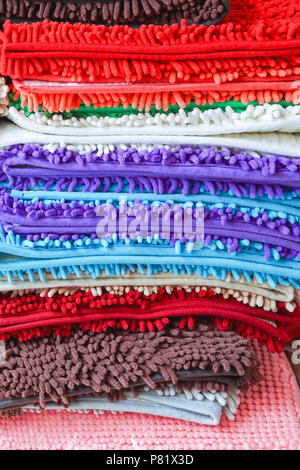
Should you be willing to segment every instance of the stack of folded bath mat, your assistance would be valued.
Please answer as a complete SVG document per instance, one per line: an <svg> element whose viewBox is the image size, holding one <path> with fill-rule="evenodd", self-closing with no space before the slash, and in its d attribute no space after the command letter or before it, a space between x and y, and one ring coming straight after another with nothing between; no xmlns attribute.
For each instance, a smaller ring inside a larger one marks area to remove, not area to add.
<svg viewBox="0 0 300 470"><path fill-rule="evenodd" d="M104 411L131 412L141 427L163 417L182 430L190 421L189 435L199 433L197 424L215 424L236 418L247 422L246 406L250 406L249 397L254 395L262 406L276 374L262 359L288 365L282 353L284 345L296 337L300 330L300 138L300 6L298 1L250 0L166 0L52 1L4 0L0 2L1 33L0 90L0 130L0 339L3 343L3 355L0 365L0 409L5 419L20 412L19 421L36 418L37 411L62 422L85 411L87 420ZM269 396L270 406L286 416L287 437L299 421L295 383L288 388L293 405L287 412L280 401ZM263 419L257 432L268 449ZM185 441L175 443L176 448L189 448ZM283 396L285 384L278 384L277 392ZM117 426L122 426L123 415L116 415ZM243 447L233 439L232 447ZM292 444L283 438L282 447Z"/></svg>

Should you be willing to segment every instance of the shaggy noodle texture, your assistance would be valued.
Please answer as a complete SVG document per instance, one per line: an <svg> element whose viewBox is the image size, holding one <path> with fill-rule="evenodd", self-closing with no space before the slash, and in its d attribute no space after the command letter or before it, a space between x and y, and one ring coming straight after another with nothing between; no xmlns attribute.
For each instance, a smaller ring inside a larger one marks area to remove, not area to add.
<svg viewBox="0 0 300 470"><path fill-rule="evenodd" d="M94 1L82 0L73 0L71 3L66 0L0 0L0 20L4 21L7 19L14 21L35 21L48 20L90 23L121 24L130 24L141 25L142 23L153 24L160 24L178 22L186 18L189 22L193 23L209 25L217 23L228 15L230 8L230 4L229 0L107 0Z"/></svg>
<svg viewBox="0 0 300 470"><path fill-rule="evenodd" d="M109 401L105 398L86 398L78 399L73 403L70 404L67 410L72 413L89 413L91 410L95 415L103 414L105 410L113 411L121 413L128 411L136 413L140 413L170 417L194 422L201 424L218 425L223 412L229 420L234 420L240 402L239 395L239 390L235 389L224 392L217 391L201 392L194 388L188 389L184 388L182 392L178 392L173 385L162 388L162 389L154 391L148 389L148 387L140 391L137 397L131 392L124 394L124 398L115 402ZM29 411L39 413L43 410L33 405L27 405L23 410L23 412ZM45 409L54 409L60 411L65 409L49 403ZM12 412L3 412L7 414Z"/></svg>
<svg viewBox="0 0 300 470"><path fill-rule="evenodd" d="M299 210L287 202L253 201L247 198L235 198L227 194L213 197L204 193L186 198L177 195L175 204L166 200L167 195L154 196L143 192L128 195L128 205L124 205L111 192L117 189L113 185L108 193L96 195L88 193L86 199L78 193L66 192L19 192L12 190L0 190L2 232L0 236L0 245L3 252L37 258L61 258L67 255L72 256L139 254L144 256L158 254L164 256L180 255L189 256L194 249L194 256L201 256L204 249L235 255L254 253L266 260L293 259L300 260L300 243ZM168 177L167 182L174 186L174 180ZM141 181L147 186L147 180L140 176ZM150 177L148 181L155 185L155 181ZM153 196L150 205L148 200ZM97 182L101 184L101 176Z"/></svg>
<svg viewBox="0 0 300 470"><path fill-rule="evenodd" d="M214 382L211 377L199 374L198 381L194 380L193 373L189 379L189 374L185 374L183 381L179 381L175 384L168 382L164 382L159 374L153 375L155 382L155 388L153 389L141 384L127 389L115 391L101 395L94 392L87 387L81 387L68 393L68 404L58 403L53 402L51 396L46 396L44 406L41 407L38 396L0 401L0 416L4 416L9 417L20 413L20 409L33 411L40 412L50 408L58 410L66 409L69 411L74 411L73 404L78 410L78 403L88 401L93 402L102 401L118 406L119 401L126 399L127 396L138 399L143 392L155 393L160 396L167 396L171 398L177 394L184 394L187 400L196 399L202 400L205 396L212 400L214 396L219 396L221 401L221 396L233 394L237 391L235 384L239 383L241 387L241 391L245 391L250 386L246 380L234 378L227 376L222 379L224 383L218 381ZM258 370L252 372L254 376L250 378L252 382L260 381L262 378ZM88 408L93 411L102 410L99 406Z"/></svg>
<svg viewBox="0 0 300 470"><path fill-rule="evenodd" d="M176 24L169 26L144 26L135 30L122 25L112 27L100 26L51 22L38 23L31 25L5 23L2 37L3 45L2 49L1 74L21 79L26 78L68 82L96 82L119 83L153 82L165 83L205 81L220 83L245 80L280 80L284 79L295 80L299 79L299 55L300 35L298 27L299 21L299 2L295 0L285 3L278 0L265 0L258 2L254 0L233 0L234 14L222 24L209 27L192 25L188 27L185 21L180 25Z"/></svg>
<svg viewBox="0 0 300 470"><path fill-rule="evenodd" d="M257 299L257 307L262 307L268 311L276 311L273 302L279 302L283 303L288 311L292 312L300 304L300 300L296 289L292 286L279 284L271 288L267 282L262 284L254 279L246 280L242 274L238 280L232 273L228 273L224 279L219 279L213 276L201 277L189 275L180 275L163 273L161 274L154 274L150 277L135 273L128 269L121 276L108 276L104 272L102 278L94 279L89 275L83 275L80 280L75 277L70 276L70 279L58 280L51 279L51 273L46 273L44 283L34 276L34 286L30 282L22 281L16 282L12 285L4 281L0 281L0 291L8 295L16 296L34 292L40 294L43 298L47 295L51 297L56 294L65 295L72 295L80 290L84 291L91 292L93 296L102 295L103 292L108 292L116 294L123 294L128 292L132 288L142 293L147 296L157 293L160 288L165 288L166 292L170 293L179 286L186 292L191 292L194 288L197 293L203 289L222 289L222 295L232 289L232 292L228 294L238 298L237 292L244 296L252 294L262 298ZM252 300L250 297L249 304L254 307L256 304L252 304ZM264 305L263 298L265 298L266 303Z"/></svg>
<svg viewBox="0 0 300 470"><path fill-rule="evenodd" d="M264 196L271 200L288 197L290 200L297 197L300 187L299 177L300 171L300 158L289 158L279 155L266 155L260 152L243 151L229 148L213 146L148 146L130 146L120 145L100 150L95 145L93 149L72 151L66 146L43 146L26 144L7 147L0 153L0 182L10 188L23 191L40 188L49 191L60 191L107 192L113 191L133 193L138 190L158 194L175 194L181 191L184 195L205 193L217 195L230 193L238 198Z"/></svg>
<svg viewBox="0 0 300 470"><path fill-rule="evenodd" d="M298 133L300 129L300 105L286 107L276 104L266 103L258 106L248 105L242 114L231 107L207 109L203 111L197 107L190 109L181 109L177 112L166 113L156 112L155 114L130 112L113 116L94 113L84 118L62 114L50 114L46 112L38 112L27 115L23 109L19 110L11 105L8 111L8 118L21 128L28 130L51 135L77 136L94 138L108 136L112 138L116 136L123 142L130 136L137 134L137 129L140 136L152 136L152 141L162 136L205 136L223 134L259 132L272 132L277 131L289 133Z"/></svg>
<svg viewBox="0 0 300 470"><path fill-rule="evenodd" d="M291 104L296 105L300 103L300 94L298 88L297 81L233 83L188 84L167 84L161 85L153 83L122 85L110 85L102 84L86 85L75 83L68 83L68 89L59 83L30 81L25 82L14 80L9 105L24 110L27 116L34 111L41 111L69 113L69 117L80 117L85 118L89 115L120 117L124 114L136 114L142 111L150 112L153 116L156 111L173 112L178 112L181 107L191 110L198 107L202 110L231 107L237 112L245 111L247 104L257 105L267 103L279 103L283 108Z"/></svg>
<svg viewBox="0 0 300 470"><path fill-rule="evenodd" d="M46 284L46 280L67 281L81 278L86 275L96 280L108 276L124 276L129 268L134 273L144 275L149 278L153 275L171 273L177 276L193 275L201 277L212 276L224 280L228 272L232 273L237 280L245 278L248 283L254 278L261 284L268 283L272 288L276 288L277 284L286 285L291 285L298 289L300 277L298 263L286 259L264 261L261 257L252 252L242 253L235 257L227 257L215 250L213 254L207 249L198 250L200 254L196 257L189 253L184 253L185 256L175 255L162 256L161 247L157 255L157 249L151 247L144 255L129 254L136 251L134 246L132 251L128 247L123 254L114 254L114 256L94 254L93 256L87 256L75 257L70 255L66 257L49 259L33 258L28 258L17 256L9 256L2 254L0 258L0 270L3 286L8 282L13 288L15 281L17 286L23 281L32 283L36 280ZM230 267L227 263L230 258ZM155 251L155 256L151 250Z"/></svg>
<svg viewBox="0 0 300 470"><path fill-rule="evenodd" d="M0 365L0 400L32 398L39 401L42 408L48 398L58 404L69 405L68 395L83 386L93 393L100 395L110 394L145 384L152 389L156 388L156 382L170 382L175 384L180 380L201 380L225 383L227 378L239 384L248 382L252 372L257 368L258 363L247 341L233 332L218 332L207 326L199 324L196 330L189 332L172 327L168 331L153 333L121 333L97 334L73 329L69 338L51 335L47 338L21 343L12 339L6 344L5 362Z"/></svg>
<svg viewBox="0 0 300 470"><path fill-rule="evenodd" d="M132 291L137 292L149 299L153 294L157 295L161 288L168 294L173 293L179 287L185 292L190 292L194 291L198 293L202 290L203 294L208 290L217 294L221 294L225 299L232 297L239 301L252 307L261 307L268 311L278 312L279 305L285 307L288 312L293 312L297 306L297 300L296 293L292 286L279 286L275 289L268 289L267 285L260 286L257 282L246 283L241 281L231 281L229 276L223 281L211 278L207 279L183 278L174 282L174 278L166 276L165 278L161 277L157 278L146 279L142 277L135 280L119 279L117 284L115 279L111 279L111 285L108 285L109 279L107 283L88 280L82 280L77 283L72 283L62 282L61 285L50 285L44 288L38 285L34 288L24 285L7 292L2 293L13 297L29 294L38 294L43 298L47 296L50 298L57 294L67 296L76 294L78 292L84 292L89 293L94 297L100 296L105 293L115 295L124 295ZM0 291L4 287L0 285Z"/></svg>
<svg viewBox="0 0 300 470"><path fill-rule="evenodd" d="M267 345L272 352L281 351L284 343L288 342L294 337L293 332L300 328L300 309L296 308L292 315L287 311L282 303L278 303L278 312L274 313L258 308L250 307L232 298L224 299L223 295L214 295L213 289L203 290L192 290L188 292L178 287L171 293L162 288L148 296L136 290L132 289L126 293L118 295L110 293L94 296L91 291L84 292L79 291L69 295L57 294L50 297L32 293L16 296L4 295L0 296L0 339L4 341L11 337L16 337L24 341L49 335L53 332L68 337L73 325L79 325L84 331L105 332L113 329L146 332L161 331L168 327L173 316L179 318L179 328L192 330L197 327L199 317L208 318L220 331L236 330L241 336L258 339L262 344Z"/></svg>
<svg viewBox="0 0 300 470"><path fill-rule="evenodd" d="M264 380L257 385L251 387L242 395L239 411L234 422L222 419L220 426L210 427L176 420L129 413L119 414L105 413L99 417L93 414L47 411L38 415L27 412L12 420L1 418L1 441L0 445L2 449L48 449L54 450L67 448L71 450L82 449L94 450L137 449L153 450L164 449L190 450L243 449L263 450L278 449L298 449L300 445L300 392L286 357L284 353L272 355L266 348L254 347L261 365Z"/></svg>

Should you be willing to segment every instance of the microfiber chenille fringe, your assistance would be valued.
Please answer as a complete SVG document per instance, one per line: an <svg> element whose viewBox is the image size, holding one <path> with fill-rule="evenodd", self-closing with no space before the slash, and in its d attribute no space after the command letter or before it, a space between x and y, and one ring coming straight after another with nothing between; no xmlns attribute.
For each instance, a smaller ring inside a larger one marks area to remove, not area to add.
<svg viewBox="0 0 300 470"><path fill-rule="evenodd" d="M230 10L230 0L187 0L179 2L175 0L102 0L98 1L76 0L69 2L65 0L0 0L0 21L8 19L19 22L26 21L31 22L45 20L66 21L88 23L121 24L130 24L136 26L146 23L161 24L179 22L185 18L191 23L210 25L218 23L227 16Z"/></svg>
<svg viewBox="0 0 300 470"><path fill-rule="evenodd" d="M300 328L300 307L296 308L293 313L289 313L282 303L278 303L278 312L274 313L257 307L252 307L233 298L224 299L223 295L215 295L212 289L187 292L180 288L174 289L171 294L162 288L150 296L143 295L139 291L132 289L124 295L116 295L109 293L104 293L99 296L94 296L91 291L84 292L80 291L68 296L60 294L42 297L38 294L31 293L18 296L0 295L0 339L3 341L12 336L18 337L21 341L42 337L52 333L68 336L73 325L79 325L84 331L104 332L114 329L133 331L161 331L170 324L170 319L174 317L179 318L179 328L195 329L199 317L208 317L222 331L236 330L244 337L248 337L259 340L261 344L267 345L272 352L281 351L283 344L288 342L294 337L293 332Z"/></svg>
<svg viewBox="0 0 300 470"><path fill-rule="evenodd" d="M271 355L266 348L254 347L261 365L260 369L264 377L264 381L250 387L241 397L241 406L234 422L223 418L220 425L213 428L177 420L129 413L115 414L107 412L102 415L71 413L67 412L45 411L41 414L24 413L13 419L0 418L1 433L0 444L1 449L52 450L74 449L103 450L127 449L132 450L142 449L149 450L243 450L300 449L300 393L294 376L284 353Z"/></svg>
<svg viewBox="0 0 300 470"><path fill-rule="evenodd" d="M22 406L26 403L39 403L42 408L50 400L59 405L68 406L70 397L80 395L110 396L114 399L114 394L145 385L154 390L157 383L171 383L175 385L181 381L218 382L222 384L233 383L238 386L248 384L261 378L258 370L259 364L247 340L232 332L221 332L207 325L200 324L192 331L180 330L173 321L169 328L161 332L150 332L144 333L124 332L96 333L72 329L68 338L51 334L48 338L33 340L23 343L13 339L6 343L5 360L0 366L0 407L2 411Z"/></svg>
<svg viewBox="0 0 300 470"><path fill-rule="evenodd" d="M80 398L71 403L66 410L72 413L87 413L92 412L97 415L104 413L105 410L117 413L129 412L140 413L179 419L196 423L217 426L220 422L221 417L223 413L229 420L234 420L237 412L240 401L239 396L239 390L233 388L226 391L215 391L215 390L204 392L191 388L184 387L182 392L177 391L177 388L171 385L167 385L158 390L151 390L147 387L139 392L138 397L131 392L125 393L123 398L116 402L110 401L105 398ZM33 405L28 405L21 410L27 412L43 413L43 410ZM45 409L54 409L58 411L65 409L52 404L48 404ZM20 409L7 412L4 414L20 413Z"/></svg>
<svg viewBox="0 0 300 470"><path fill-rule="evenodd" d="M31 24L12 24L6 21L1 37L3 44L0 70L3 75L21 79L39 79L57 81L124 83L148 82L175 83L207 81L218 83L247 80L251 77L251 81L280 79L297 80L300 75L299 62L299 50L300 42L299 19L300 14L297 0L286 3L279 1L233 0L232 5L234 13L222 24L208 27L193 25L189 26L184 22L170 26L142 26L138 29L132 29L127 26L117 26L109 27L102 25L77 24L50 22Z"/></svg>
<svg viewBox="0 0 300 470"><path fill-rule="evenodd" d="M146 150L150 151L157 146L170 146L171 148L184 145L191 146L204 146L209 145L240 149L244 151L255 151L261 154L287 156L288 158L300 157L300 135L276 132L256 133L244 133L225 135L207 135L203 136L197 135L191 135L187 136L177 135L177 128L175 134L155 135L141 135L140 131L134 135L123 134L119 133L115 135L100 135L88 136L78 135L77 130L69 135L65 134L59 135L36 132L31 129L29 130L23 129L3 118L0 122L1 137L0 147L2 151L6 147L27 143L35 145L42 145L53 154L59 147L64 147L81 155L96 151L100 155L111 152L118 146L134 147L138 150Z"/></svg>
<svg viewBox="0 0 300 470"><path fill-rule="evenodd" d="M297 81L274 81L221 83L192 83L166 84L145 83L115 84L97 83L93 84L69 83L67 88L61 83L30 81L13 80L10 96L10 105L24 110L27 114L44 110L53 113L70 113L70 117L81 117L85 118L89 115L106 115L114 117L120 117L125 114L145 111L155 115L155 111L176 112L183 108L190 110L197 108L202 110L231 107L237 112L245 111L247 104L260 105L267 103L273 104L277 103L285 107L291 104L296 105L300 103L300 95Z"/></svg>
<svg viewBox="0 0 300 470"><path fill-rule="evenodd" d="M172 294L180 287L184 293L190 293L194 291L199 295L208 296L214 293L222 296L226 299L233 297L239 302L264 309L269 312L276 312L282 308L291 313L300 305L298 291L291 286L278 285L273 289L266 283L261 285L255 280L248 282L242 277L238 281L229 273L223 281L212 276L205 278L200 278L196 276L153 275L149 278L139 275L134 275L128 271L123 278L119 277L105 277L101 279L94 280L88 276L77 280L51 280L47 277L46 286L36 280L34 287L25 281L10 285L0 281L0 290L3 294L15 297L29 294L52 298L57 295L70 296L80 292L90 293L94 298L106 294L121 296L133 291L135 295L142 295L147 301L160 292Z"/></svg>
<svg viewBox="0 0 300 470"><path fill-rule="evenodd" d="M111 116L107 113L92 113L84 118L80 116L44 112L28 113L23 109L18 109L13 106L9 107L7 117L21 128L39 133L70 136L93 139L108 136L112 139L116 136L124 143L129 136L137 136L137 129L140 136L151 136L152 143L166 136L189 136L189 138L221 134L264 132L271 132L278 131L288 133L295 133L300 131L300 105L286 105L266 103L262 105L248 105L243 112L236 112L235 107L227 106L223 108L201 109L201 107L196 107L181 109L174 113L157 111L153 113L139 113L134 112L119 113L115 116Z"/></svg>

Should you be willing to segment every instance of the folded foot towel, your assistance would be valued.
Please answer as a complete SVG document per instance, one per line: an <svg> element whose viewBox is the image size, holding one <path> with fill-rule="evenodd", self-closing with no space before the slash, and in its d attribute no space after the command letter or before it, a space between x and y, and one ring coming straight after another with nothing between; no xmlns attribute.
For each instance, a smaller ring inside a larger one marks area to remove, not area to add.
<svg viewBox="0 0 300 470"><path fill-rule="evenodd" d="M228 392L214 391L208 391L203 393L195 388L190 389L184 388L183 392L177 392L174 386L165 386L161 390L153 391L148 389L140 391L137 396L131 392L124 393L124 398L115 402L102 398L79 398L69 404L67 410L71 412L84 413L92 412L97 415L102 414L106 410L121 413L127 412L140 413L173 418L200 424L213 425L218 425L223 412L230 420L234 419L240 402L237 390L228 390ZM40 413L41 409L32 405L28 405L21 410ZM45 410L51 410L62 411L64 408L51 404L47 404Z"/></svg>
<svg viewBox="0 0 300 470"><path fill-rule="evenodd" d="M258 363L248 341L231 332L220 332L200 323L194 331L181 330L174 324L163 332L140 333L124 332L96 333L73 330L68 338L52 335L43 339L30 340L23 343L16 340L7 341L4 360L0 365L0 407L2 411L38 402L43 408L48 400L67 406L74 396L92 395L117 397L122 391L146 385L151 389L155 389L157 383L171 382L175 386L179 381L208 382L242 386L259 376Z"/></svg>
<svg viewBox="0 0 300 470"><path fill-rule="evenodd" d="M0 71L2 75L17 79L31 79L70 82L101 82L122 84L131 82L170 83L202 82L219 83L238 81L263 81L299 80L299 51L300 39L298 26L300 13L298 0L292 0L287 3L270 0L231 0L234 12L224 23L208 27L192 25L188 26L185 20L180 25L164 26L145 26L135 29L120 25L113 26L48 22L32 24L12 24L8 21L4 24L1 39L3 43Z"/></svg>
<svg viewBox="0 0 300 470"><path fill-rule="evenodd" d="M256 307L252 307L231 297L226 299L221 295L215 294L212 289L185 289L178 287L170 291L163 288L157 289L147 295L141 293L139 288L126 289L125 293L114 294L105 290L99 295L93 295L91 290L85 291L79 290L71 295L59 294L41 296L34 292L22 295L0 294L0 337L3 341L12 336L25 340L46 336L54 331L64 336L69 336L72 326L79 325L84 330L88 331L103 332L113 329L133 331L161 331L169 325L172 318L179 318L179 328L192 330L197 327L200 317L208 318L222 331L234 329L245 337L256 338L263 344L267 345L271 351L281 351L283 344L289 342L293 337L293 331L300 328L300 309L296 308L293 313L287 311L281 303L277 303L277 313L272 312Z"/></svg>
<svg viewBox="0 0 300 470"><path fill-rule="evenodd" d="M299 389L285 354L270 354L267 349L255 346L255 351L261 364L260 368L265 380L256 385L251 385L247 391L241 395L241 402L235 422L222 418L220 426L207 426L184 421L133 413L113 414L109 412L99 415L92 413L72 413L65 411L46 410L40 414L25 412L13 419L0 418L2 433L0 443L1 449L55 450L59 449L82 450L106 450L110 449L145 450L171 449L182 450L243 450L298 449L300 445L300 396Z"/></svg>

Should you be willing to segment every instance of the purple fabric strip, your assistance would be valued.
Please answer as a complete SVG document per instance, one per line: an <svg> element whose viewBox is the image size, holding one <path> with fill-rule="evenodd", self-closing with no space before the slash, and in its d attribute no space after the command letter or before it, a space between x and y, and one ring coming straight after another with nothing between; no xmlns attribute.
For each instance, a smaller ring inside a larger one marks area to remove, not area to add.
<svg viewBox="0 0 300 470"><path fill-rule="evenodd" d="M279 233L275 233L271 230L266 228L260 228L260 230L251 231L252 228L257 228L254 225L250 228L248 224L240 224L230 223L230 227L223 227L218 219L215 221L209 221L205 222L204 235L207 236L205 244L208 246L213 238L216 240L221 238L248 239L249 241L269 244L277 248L280 247L295 251L297 256L300 251L300 238L291 236L288 238L284 237ZM11 231L26 237L30 234L40 234L43 239L47 237L55 239L62 235L66 235L65 240L72 239L72 234L90 235L94 235L93 238L96 238L96 224L87 226L80 225L71 227L66 225L56 229L50 227L48 233L46 227L27 227L19 225L18 227L4 222L3 227L6 232ZM173 232L173 222L170 223L171 235ZM48 236L55 233L56 237ZM150 230L147 234L151 235ZM116 231L119 235L119 230Z"/></svg>
<svg viewBox="0 0 300 470"><path fill-rule="evenodd" d="M99 157L95 151L82 156L64 148L58 148L54 153L35 145L28 144L15 146L5 151L0 154L0 166L2 170L1 181L8 180L10 187L17 189L25 189L24 186L36 185L42 181L48 186L55 184L62 185L58 190L73 190L75 186L88 186L88 191L105 190L102 186L105 178L108 186L113 183L118 183L122 191L122 184L121 177L127 178L131 191L136 184L144 185L147 190L159 193L173 193L179 186L183 191L190 191L189 182L210 182L215 189L215 182L228 182L236 194L242 192L237 183L245 183L249 192L257 190L250 185L263 185L265 191L270 193L279 191L278 197L280 197L280 187L300 188L300 158L291 159L281 156L273 156L256 158L246 153L234 151L229 149L182 147L175 151L161 147L157 147L150 151L146 150L141 151L131 148L126 150L117 149ZM164 184L159 182L165 179L169 179L169 192ZM211 192L216 191L211 186Z"/></svg>
<svg viewBox="0 0 300 470"><path fill-rule="evenodd" d="M12 198L9 191L3 189L0 196L0 218L5 233L11 231L24 237L31 241L37 241L49 237L49 239L74 240L87 235L93 240L97 237L96 233L97 225L105 217L96 215L96 207L88 203L80 205L76 200L69 203L55 202L51 205L46 205L43 201L31 202L21 201L16 198ZM222 208L213 206L204 210L204 244L208 246L212 240L221 240L223 244L230 246L229 252L239 251L239 241L244 239L254 242L258 242L270 247L275 247L281 255L290 258L296 257L300 252L300 226L296 223L291 223L287 219L278 217L270 220L267 210L255 216L238 210L234 211L230 206L223 205ZM174 244L174 220L171 216L170 223L170 245ZM195 209L191 209L193 223L191 228L195 229L197 213ZM120 237L125 230L116 223L116 233ZM133 216L128 215L128 224L136 220ZM150 211L151 205L143 205L147 209L151 220ZM137 223L135 237L137 237L140 229ZM116 206L115 210L119 221L119 208ZM159 234L162 239L162 231L160 227ZM188 241L182 238L181 242ZM150 229L147 235L151 235ZM269 248L265 247L266 253Z"/></svg>
<svg viewBox="0 0 300 470"><path fill-rule="evenodd" d="M262 156L258 158L247 153L228 149L219 149L215 147L180 147L173 150L162 147L139 151L131 147L127 149L116 149L100 156L93 152L82 155L62 147L52 153L38 145L27 144L14 146L0 153L0 180L8 183L11 188L20 189L34 188L41 183L44 190L54 185L60 191L67 190L71 192L82 185L84 191L105 193L110 190L113 184L117 184L115 192L124 190L132 192L137 189L144 193L147 200L147 191L159 194L172 194L180 190L185 194L199 194L203 182L206 190L214 195L217 191L227 192L230 188L237 197L246 196L253 198L261 196L284 198L285 189L293 189L300 194L300 158L291 159L280 156ZM10 191L2 190L0 194L0 219L5 233L12 232L33 241L43 240L48 237L52 240L76 240L85 236L95 239L97 225L101 219L96 214L96 206L88 203L82 205L75 201L68 203L55 202L47 206L43 201L33 202L20 201L10 196ZM267 257L271 247L275 247L282 257L295 258L300 252L300 226L283 218L270 218L267 211L254 216L244 211L234 211L229 207L213 207L204 209L204 244L209 246L212 240L219 240L229 247L229 252L240 251L239 239L262 243ZM174 224L172 219L170 224L171 240L170 245L174 244ZM118 225L116 232L120 237L122 230ZM123 188L126 182L130 187ZM129 223L134 219L128 216ZM192 216L195 220L195 209Z"/></svg>

